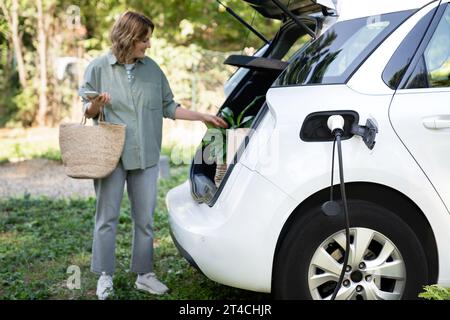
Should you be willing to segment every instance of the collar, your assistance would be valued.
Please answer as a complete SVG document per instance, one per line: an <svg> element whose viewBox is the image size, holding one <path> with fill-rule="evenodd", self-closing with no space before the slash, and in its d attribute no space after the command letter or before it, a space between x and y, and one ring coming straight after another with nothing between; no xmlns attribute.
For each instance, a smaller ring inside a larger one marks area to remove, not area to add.
<svg viewBox="0 0 450 320"><path fill-rule="evenodd" d="M111 52L113 51L109 51L107 55L108 60L111 65L118 63L117 59L113 53ZM144 64L146 64L145 57L144 58L140 58L135 61Z"/></svg>

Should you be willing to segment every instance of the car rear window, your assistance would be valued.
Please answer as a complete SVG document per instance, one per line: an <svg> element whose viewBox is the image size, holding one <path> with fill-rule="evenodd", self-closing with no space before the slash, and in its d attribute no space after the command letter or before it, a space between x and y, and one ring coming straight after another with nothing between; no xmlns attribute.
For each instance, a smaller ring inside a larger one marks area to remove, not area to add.
<svg viewBox="0 0 450 320"><path fill-rule="evenodd" d="M316 84L339 84L346 83L349 78L367 58L383 41L391 33L414 12L412 10L404 11L350 20L337 23L316 40L310 44L307 48L298 52L291 60L290 64L274 83L274 86L305 85Z"/></svg>

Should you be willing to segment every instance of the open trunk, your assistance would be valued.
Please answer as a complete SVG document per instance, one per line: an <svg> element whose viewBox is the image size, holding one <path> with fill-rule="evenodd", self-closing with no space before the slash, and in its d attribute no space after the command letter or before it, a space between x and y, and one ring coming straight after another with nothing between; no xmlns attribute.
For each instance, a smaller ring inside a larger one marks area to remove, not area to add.
<svg viewBox="0 0 450 320"><path fill-rule="evenodd" d="M235 56L231 56L224 62L232 65L249 69L250 70L229 95L220 108L228 107L237 115L257 97L262 96L245 114L247 116L251 115L256 116L251 129L255 129L265 113L265 95L272 84L288 64L288 63L282 60L287 60L292 52L291 48L295 50L309 40L305 30L291 20L287 20L282 26L279 31L271 42L267 50L262 57ZM200 146L197 151L191 165L190 172L190 176L191 192L194 199L200 203L206 203L211 206L213 206L228 177L233 169L234 165L238 161L237 156L242 153L238 151L232 164L230 164L224 177L219 186L216 186L214 179L216 171L216 163L211 163L203 158L205 146ZM316 18L306 16L298 18L310 28L314 31L321 22ZM252 130L239 149L245 148L246 143L250 137Z"/></svg>
<svg viewBox="0 0 450 320"><path fill-rule="evenodd" d="M190 170L190 181L192 197L199 203L206 203L210 206L214 205L230 174L247 144L252 134L267 112L265 100L266 93L277 78L288 65L290 56L312 40L311 35L319 35L324 17L320 13L325 11L321 8L332 8L330 0L243 0L265 17L271 19L279 19L283 21L282 26L273 39L269 42L267 50L260 57L235 55L228 57L224 63L249 70L232 90L222 105L221 110L226 107L230 108L236 116L240 114L256 97L263 96L246 111L245 116L256 116L252 125L252 129L241 144L232 162L228 167L223 179L219 185L215 184L216 163L203 158L205 153L205 148L202 144L198 149L192 162ZM247 24L241 21L247 27L260 37L265 38ZM235 13L227 7L227 11L236 17Z"/></svg>

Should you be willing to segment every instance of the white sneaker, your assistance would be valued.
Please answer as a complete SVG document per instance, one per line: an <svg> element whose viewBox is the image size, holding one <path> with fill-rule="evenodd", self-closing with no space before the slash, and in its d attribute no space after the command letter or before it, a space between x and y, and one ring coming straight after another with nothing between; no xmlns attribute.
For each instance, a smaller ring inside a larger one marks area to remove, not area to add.
<svg viewBox="0 0 450 320"><path fill-rule="evenodd" d="M161 295L165 293L169 290L167 286L158 280L153 272L151 272L146 274L140 275L139 274L135 283L137 288L157 295Z"/></svg>
<svg viewBox="0 0 450 320"><path fill-rule="evenodd" d="M102 272L102 274L98 280L97 285L97 289L96 293L99 300L106 300L113 292L113 284L112 277L104 272Z"/></svg>

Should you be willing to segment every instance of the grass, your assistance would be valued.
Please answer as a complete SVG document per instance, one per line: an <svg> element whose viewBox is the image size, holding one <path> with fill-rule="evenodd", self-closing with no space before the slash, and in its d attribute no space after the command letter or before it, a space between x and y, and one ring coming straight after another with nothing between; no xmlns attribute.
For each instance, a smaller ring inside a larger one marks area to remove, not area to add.
<svg viewBox="0 0 450 320"><path fill-rule="evenodd" d="M0 200L0 299L96 299L95 292L97 277L89 271L91 255L92 237L95 208L95 198L54 200L46 198L35 198L25 195L19 198ZM171 289L170 294L159 297L134 289L135 275L129 271L131 254L132 226L129 201L125 194L122 204L117 234L115 288L114 299L269 299L270 295L241 290L221 285L209 280L187 263L177 251L170 237L164 197L169 189L185 181L188 171L187 166L180 166L171 169L171 178L159 181L158 201L155 213L155 272ZM70 290L67 286L67 279L72 275L66 271L70 265L77 265L81 272L81 288Z"/></svg>
<svg viewBox="0 0 450 320"><path fill-rule="evenodd" d="M419 293L419 297L429 300L450 300L450 288L446 288L436 285L428 285L430 286L425 286L424 289L425 291L420 294Z"/></svg>
<svg viewBox="0 0 450 320"><path fill-rule="evenodd" d="M15 162L29 159L42 158L52 160L61 160L58 141L58 128L36 128L27 130L21 129L0 129L0 139L1 143L0 154L0 164L10 162Z"/></svg>
<svg viewBox="0 0 450 320"><path fill-rule="evenodd" d="M23 161L24 160L40 158L51 160L61 161L61 155L59 150L51 147L43 147L39 145L35 145L31 143L15 143L13 144L5 145L0 155L0 164L11 162Z"/></svg>

